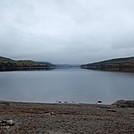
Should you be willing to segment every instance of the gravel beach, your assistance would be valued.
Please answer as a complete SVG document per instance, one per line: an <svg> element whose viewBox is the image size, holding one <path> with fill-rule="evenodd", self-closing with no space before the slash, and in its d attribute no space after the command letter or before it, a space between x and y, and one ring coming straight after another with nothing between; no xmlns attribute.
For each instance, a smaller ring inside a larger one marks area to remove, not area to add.
<svg viewBox="0 0 134 134"><path fill-rule="evenodd" d="M122 108L111 105L93 104L54 104L32 103L9 102L8 102L1 101L0 104L0 134L134 134L134 108ZM13 120L14 124L11 126L7 124L4 124L1 122L6 120Z"/></svg>

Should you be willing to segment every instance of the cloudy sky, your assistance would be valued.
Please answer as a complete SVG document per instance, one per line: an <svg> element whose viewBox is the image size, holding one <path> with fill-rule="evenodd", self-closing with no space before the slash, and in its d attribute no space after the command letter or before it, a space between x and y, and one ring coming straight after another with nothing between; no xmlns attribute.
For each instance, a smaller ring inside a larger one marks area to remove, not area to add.
<svg viewBox="0 0 134 134"><path fill-rule="evenodd" d="M67 63L80 64L112 58L134 56L134 0L0 0L0 55L8 57L15 59L29 59L43 61L48 61L54 63Z"/></svg>

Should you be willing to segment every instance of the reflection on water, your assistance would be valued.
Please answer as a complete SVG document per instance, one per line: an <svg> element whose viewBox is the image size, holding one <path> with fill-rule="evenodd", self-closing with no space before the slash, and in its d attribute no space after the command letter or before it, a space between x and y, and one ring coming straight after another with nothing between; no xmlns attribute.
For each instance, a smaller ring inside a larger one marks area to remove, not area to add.
<svg viewBox="0 0 134 134"><path fill-rule="evenodd" d="M66 101L71 102L73 101L79 103L95 103L99 100L102 100L103 103L111 103L119 99L134 99L134 89L133 91L134 85L134 73L125 73L111 72L95 71L91 70L73 69L54 69L56 70L48 71L28 71L4 72L0 72L0 100L24 101L43 102L51 102L62 101L62 102Z"/></svg>

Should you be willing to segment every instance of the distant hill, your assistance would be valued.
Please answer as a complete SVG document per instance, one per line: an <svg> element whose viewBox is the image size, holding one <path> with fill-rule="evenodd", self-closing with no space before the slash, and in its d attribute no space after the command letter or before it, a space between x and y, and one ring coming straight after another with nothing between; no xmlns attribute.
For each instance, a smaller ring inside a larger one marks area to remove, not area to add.
<svg viewBox="0 0 134 134"><path fill-rule="evenodd" d="M0 56L0 61L7 61L8 59L8 61L12 60L13 62L13 60L9 58L3 57Z"/></svg>
<svg viewBox="0 0 134 134"><path fill-rule="evenodd" d="M75 64L77 65L73 64L74 65L70 64L57 64L54 66L58 69L65 69L78 68L81 66L79 65Z"/></svg>
<svg viewBox="0 0 134 134"><path fill-rule="evenodd" d="M0 56L0 71L5 71L20 70L33 70L46 69L50 69L54 68L54 65L53 65L49 63L43 63L37 62L30 60L14 60L9 58L3 57Z"/></svg>
<svg viewBox="0 0 134 134"><path fill-rule="evenodd" d="M115 71L130 72L134 72L134 57L129 57L127 58L120 58L107 60L99 62L91 63L83 65L81 65L81 68L86 69L102 70L107 71Z"/></svg>
<svg viewBox="0 0 134 134"><path fill-rule="evenodd" d="M55 65L49 62L43 62L35 61L38 63L43 65L46 64L44 65L49 65L55 67Z"/></svg>

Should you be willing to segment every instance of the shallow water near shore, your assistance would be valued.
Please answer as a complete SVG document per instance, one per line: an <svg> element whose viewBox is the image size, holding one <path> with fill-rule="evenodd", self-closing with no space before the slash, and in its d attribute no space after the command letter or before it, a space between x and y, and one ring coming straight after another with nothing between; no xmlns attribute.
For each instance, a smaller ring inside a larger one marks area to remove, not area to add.
<svg viewBox="0 0 134 134"><path fill-rule="evenodd" d="M0 72L0 100L15 101L31 102L35 102L54 103L58 101L72 103L95 103L99 100L101 100L103 104L110 104L116 101L116 100L123 99L127 100L134 99L134 89L133 91L134 85L134 73L109 72L78 69L73 68L75 69L56 69L49 71L22 71L4 72Z"/></svg>

